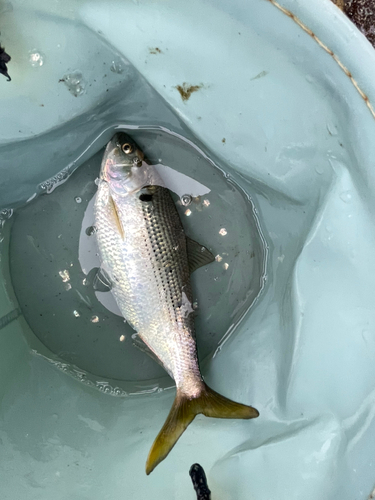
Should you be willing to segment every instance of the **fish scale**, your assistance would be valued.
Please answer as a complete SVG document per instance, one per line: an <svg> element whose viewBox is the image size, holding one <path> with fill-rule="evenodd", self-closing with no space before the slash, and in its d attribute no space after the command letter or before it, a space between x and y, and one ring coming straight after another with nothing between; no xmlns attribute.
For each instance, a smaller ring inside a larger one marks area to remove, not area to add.
<svg viewBox="0 0 375 500"><path fill-rule="evenodd" d="M177 384L184 384L184 373L191 377L191 370L201 379L199 374L194 331L193 317L181 311L182 296L185 292L187 302L192 302L192 297L184 231L175 206L168 190L158 186L154 191L152 203L145 203L139 200L139 194L128 196L112 195L124 227L124 240L122 240L111 212L110 191L107 182L102 182L99 187L96 209L97 238L106 269L110 268L114 294L121 311L147 345L153 352L157 351L169 373L173 373ZM181 351L177 343L170 344L171 336L182 341L188 352ZM121 277L117 283L116 277Z"/></svg>

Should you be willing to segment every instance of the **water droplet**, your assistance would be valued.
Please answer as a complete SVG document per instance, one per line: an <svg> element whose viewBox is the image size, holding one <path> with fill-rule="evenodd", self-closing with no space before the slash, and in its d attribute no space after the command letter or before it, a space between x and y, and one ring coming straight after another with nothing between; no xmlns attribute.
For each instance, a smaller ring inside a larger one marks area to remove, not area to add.
<svg viewBox="0 0 375 500"><path fill-rule="evenodd" d="M79 204L82 202L82 198L77 196L76 198L75 196L75 202Z"/></svg>
<svg viewBox="0 0 375 500"><path fill-rule="evenodd" d="M0 211L0 219L2 220L6 220L10 218L13 214L13 209L4 209Z"/></svg>
<svg viewBox="0 0 375 500"><path fill-rule="evenodd" d="M121 343L122 342L125 340L125 337L126 339L125 335L121 335L119 339Z"/></svg>
<svg viewBox="0 0 375 500"><path fill-rule="evenodd" d="M90 321L93 323L98 323L99 321L99 317L96 315L94 315L92 316Z"/></svg>
<svg viewBox="0 0 375 500"><path fill-rule="evenodd" d="M50 193L58 186L67 180L69 176L70 172L69 167L65 167L64 169L54 176L40 184L39 187L40 190L45 191L49 194Z"/></svg>
<svg viewBox="0 0 375 500"><path fill-rule="evenodd" d="M192 213L190 209L187 209L185 212L185 214L186 216L190 216Z"/></svg>
<svg viewBox="0 0 375 500"><path fill-rule="evenodd" d="M223 229L220 229L219 234L223 236L227 235L227 230L225 228L221 228Z"/></svg>
<svg viewBox="0 0 375 500"><path fill-rule="evenodd" d="M39 67L43 65L45 60L45 58L44 54L36 49L32 49L34 50L29 51L29 61L32 67Z"/></svg>
<svg viewBox="0 0 375 500"><path fill-rule="evenodd" d="M59 274L62 279L63 282L68 282L70 279L69 271L67 270L63 270L58 272L60 273Z"/></svg>
<svg viewBox="0 0 375 500"><path fill-rule="evenodd" d="M196 301L194 301L192 305L193 309L196 310L198 309L198 302Z"/></svg>
<svg viewBox="0 0 375 500"><path fill-rule="evenodd" d="M85 92L86 84L86 83L81 72L77 71L74 72L64 76L62 80L63 80L68 89L70 93L76 97L80 96L81 95Z"/></svg>
<svg viewBox="0 0 375 500"><path fill-rule="evenodd" d="M201 251L202 253L206 251L206 248L202 246L201 249Z"/></svg>
<svg viewBox="0 0 375 500"><path fill-rule="evenodd" d="M97 232L97 230L96 226L89 226L86 230L86 232L85 230L86 235L91 236Z"/></svg>
<svg viewBox="0 0 375 500"><path fill-rule="evenodd" d="M352 195L350 191L345 191L340 194L340 199L346 203L350 203L352 199Z"/></svg>
<svg viewBox="0 0 375 500"><path fill-rule="evenodd" d="M84 278L82 282L83 285L85 286L89 285L88 284L87 278Z"/></svg>
<svg viewBox="0 0 375 500"><path fill-rule="evenodd" d="M217 275L215 278L214 276L214 281L219 281L217 280L219 279Z"/></svg>
<svg viewBox="0 0 375 500"><path fill-rule="evenodd" d="M203 200L203 206L208 207L210 205L210 201L208 199L204 199L206 200Z"/></svg>
<svg viewBox="0 0 375 500"><path fill-rule="evenodd" d="M219 255L216 255L215 259L217 262L221 262L222 261L222 257L218 254Z"/></svg>
<svg viewBox="0 0 375 500"><path fill-rule="evenodd" d="M76 310L75 311L74 309L73 314L75 317L80 317L80 313Z"/></svg>
<svg viewBox="0 0 375 500"><path fill-rule="evenodd" d="M100 181L101 180L97 177L94 182L96 185L99 185Z"/></svg>
<svg viewBox="0 0 375 500"><path fill-rule="evenodd" d="M192 196L187 194L185 194L181 196L181 202L183 206L189 206L191 204L192 200Z"/></svg>
<svg viewBox="0 0 375 500"><path fill-rule="evenodd" d="M111 65L110 68L111 71L118 74L122 74L125 68L125 66L123 62L119 59L115 60L113 60Z"/></svg>
<svg viewBox="0 0 375 500"><path fill-rule="evenodd" d="M223 266L224 270L227 270L229 268L229 264L228 263L224 263Z"/></svg>

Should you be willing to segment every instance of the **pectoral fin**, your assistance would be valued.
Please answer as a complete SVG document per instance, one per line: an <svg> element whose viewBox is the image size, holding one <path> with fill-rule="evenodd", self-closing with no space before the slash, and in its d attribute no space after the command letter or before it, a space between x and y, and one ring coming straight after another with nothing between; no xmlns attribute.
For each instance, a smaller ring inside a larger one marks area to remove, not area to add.
<svg viewBox="0 0 375 500"><path fill-rule="evenodd" d="M106 292L112 290L112 283L109 276L103 268L99 268L95 267L88 274L86 278L87 284L91 284L95 291L102 292Z"/></svg>
<svg viewBox="0 0 375 500"><path fill-rule="evenodd" d="M111 206L115 223L116 225L122 240L126 239L125 238L125 234L118 209L114 200L112 196L109 196L109 202Z"/></svg>
<svg viewBox="0 0 375 500"><path fill-rule="evenodd" d="M192 273L199 268L204 266L214 261L216 259L211 252L207 248L195 241L188 237L186 238L187 252L190 273Z"/></svg>

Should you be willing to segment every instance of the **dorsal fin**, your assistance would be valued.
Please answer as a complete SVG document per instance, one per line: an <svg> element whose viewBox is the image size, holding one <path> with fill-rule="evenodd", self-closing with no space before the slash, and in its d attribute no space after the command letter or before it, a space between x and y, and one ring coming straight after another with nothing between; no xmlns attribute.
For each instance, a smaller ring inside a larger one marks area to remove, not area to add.
<svg viewBox="0 0 375 500"><path fill-rule="evenodd" d="M192 273L199 268L212 262L216 259L211 252L204 246L195 241L188 237L187 236L186 240L188 261L190 273Z"/></svg>

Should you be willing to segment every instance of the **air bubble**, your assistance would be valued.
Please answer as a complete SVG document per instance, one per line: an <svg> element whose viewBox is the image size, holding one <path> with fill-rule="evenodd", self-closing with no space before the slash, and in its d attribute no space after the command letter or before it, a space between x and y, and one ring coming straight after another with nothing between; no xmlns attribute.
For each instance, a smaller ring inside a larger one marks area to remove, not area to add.
<svg viewBox="0 0 375 500"><path fill-rule="evenodd" d="M54 189L60 185L68 179L70 172L70 171L69 167L65 167L64 169L54 176L41 183L39 186L39 189L49 194L50 193L54 191Z"/></svg>
<svg viewBox="0 0 375 500"><path fill-rule="evenodd" d="M86 230L85 232L87 236L91 236L95 234L97 231L97 230L96 226L89 226Z"/></svg>
<svg viewBox="0 0 375 500"><path fill-rule="evenodd" d="M181 202L183 206L189 206L191 204L192 200L192 196L187 194L185 194L181 196Z"/></svg>
<svg viewBox="0 0 375 500"><path fill-rule="evenodd" d="M82 198L80 197L75 197L75 202L79 204L82 202Z"/></svg>
<svg viewBox="0 0 375 500"><path fill-rule="evenodd" d="M122 61L118 59L119 60L113 60L111 66L110 65L110 69L113 73L122 74L124 71L125 67Z"/></svg>

